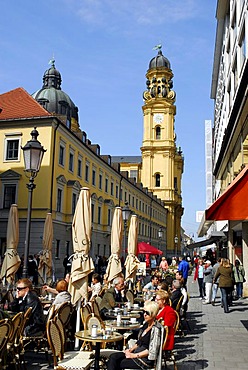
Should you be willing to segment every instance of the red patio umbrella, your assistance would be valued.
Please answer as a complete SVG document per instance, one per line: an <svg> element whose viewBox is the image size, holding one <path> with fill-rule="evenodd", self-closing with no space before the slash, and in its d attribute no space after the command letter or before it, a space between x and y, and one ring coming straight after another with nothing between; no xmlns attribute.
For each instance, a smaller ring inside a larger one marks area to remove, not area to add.
<svg viewBox="0 0 248 370"><path fill-rule="evenodd" d="M162 255L163 253L162 251L153 246L148 243L144 242L140 242L139 244L138 242L137 254L149 254L158 255Z"/></svg>

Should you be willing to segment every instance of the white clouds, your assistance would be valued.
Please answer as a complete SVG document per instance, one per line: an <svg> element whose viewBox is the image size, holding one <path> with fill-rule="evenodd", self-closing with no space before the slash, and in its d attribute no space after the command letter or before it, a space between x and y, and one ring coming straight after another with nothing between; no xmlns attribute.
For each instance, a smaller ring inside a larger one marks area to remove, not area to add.
<svg viewBox="0 0 248 370"><path fill-rule="evenodd" d="M89 25L99 27L110 23L120 30L125 25L127 27L133 24L137 27L138 25L157 26L164 24L174 24L180 21L188 20L200 15L199 0L146 0L68 0L64 0L71 10L75 12L83 22Z"/></svg>

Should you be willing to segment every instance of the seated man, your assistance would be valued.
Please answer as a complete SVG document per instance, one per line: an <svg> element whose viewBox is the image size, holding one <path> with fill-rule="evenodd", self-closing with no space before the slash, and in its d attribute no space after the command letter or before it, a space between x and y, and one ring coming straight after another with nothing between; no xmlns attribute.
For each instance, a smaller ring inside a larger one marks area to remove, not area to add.
<svg viewBox="0 0 248 370"><path fill-rule="evenodd" d="M158 288L158 277L155 275L154 274L151 278L151 281L143 287L143 292L149 292L154 293Z"/></svg>
<svg viewBox="0 0 248 370"><path fill-rule="evenodd" d="M10 309L14 312L26 312L29 307L33 308L32 309L31 315L25 329L25 336L37 336L43 334L45 330L45 320L43 312L43 308L41 303L37 295L32 290L32 283L28 278L23 278L17 281L16 297L10 304Z"/></svg>
<svg viewBox="0 0 248 370"><path fill-rule="evenodd" d="M112 309L119 303L123 303L127 301L124 291L125 286L124 284L124 280L122 277L118 277L113 280L113 286L105 291L102 300L100 304L100 311L102 319L106 319L105 313L110 309Z"/></svg>
<svg viewBox="0 0 248 370"><path fill-rule="evenodd" d="M181 289L181 285L179 281L177 280L173 280L172 285L171 294L170 298L172 303L172 308L175 309L176 309L178 303L180 298L182 295Z"/></svg>

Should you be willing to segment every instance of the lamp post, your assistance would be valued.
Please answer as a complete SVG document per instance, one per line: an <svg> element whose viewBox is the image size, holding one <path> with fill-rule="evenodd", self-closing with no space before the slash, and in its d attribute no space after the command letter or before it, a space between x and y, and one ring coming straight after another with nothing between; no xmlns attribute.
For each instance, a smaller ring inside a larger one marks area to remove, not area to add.
<svg viewBox="0 0 248 370"><path fill-rule="evenodd" d="M126 239L127 225L129 218L132 212L129 208L128 203L129 202L125 202L125 206L122 209L122 213L124 224L124 257L125 259L126 247Z"/></svg>
<svg viewBox="0 0 248 370"><path fill-rule="evenodd" d="M26 185L28 189L28 208L27 212L26 235L25 242L24 259L23 272L22 277L27 279L28 275L28 261L30 241L31 212L32 210L32 197L33 191L36 186L34 183L34 179L37 175L40 169L41 164L44 153L46 151L37 139L39 134L35 127L31 133L31 140L28 141L24 147L21 147L23 151L25 168L25 174L29 179L29 183Z"/></svg>
<svg viewBox="0 0 248 370"><path fill-rule="evenodd" d="M178 236L176 235L174 239L175 245L175 252L177 258L177 252L178 240Z"/></svg>

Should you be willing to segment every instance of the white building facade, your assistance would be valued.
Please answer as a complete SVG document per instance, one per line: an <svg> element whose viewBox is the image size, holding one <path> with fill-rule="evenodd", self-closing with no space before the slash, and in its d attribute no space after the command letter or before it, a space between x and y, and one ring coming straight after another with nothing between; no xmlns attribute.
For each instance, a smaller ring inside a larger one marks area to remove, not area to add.
<svg viewBox="0 0 248 370"><path fill-rule="evenodd" d="M247 52L248 46L248 0L218 0L216 14L217 24L211 92L211 98L215 101L212 146L212 151L213 205L208 204L204 215L204 219L199 230L199 236L206 235L211 224L215 223L215 229L226 231L227 239L227 255L233 263L237 257L243 263L248 277L248 209L245 205L247 201L245 195L248 179L248 101L247 97L248 91L248 56ZM206 155L206 161L209 161L209 146ZM209 182L206 189L210 194ZM245 294L248 295L248 289L245 289ZM208 193L207 199L211 198ZM210 166L208 162L207 169Z"/></svg>

